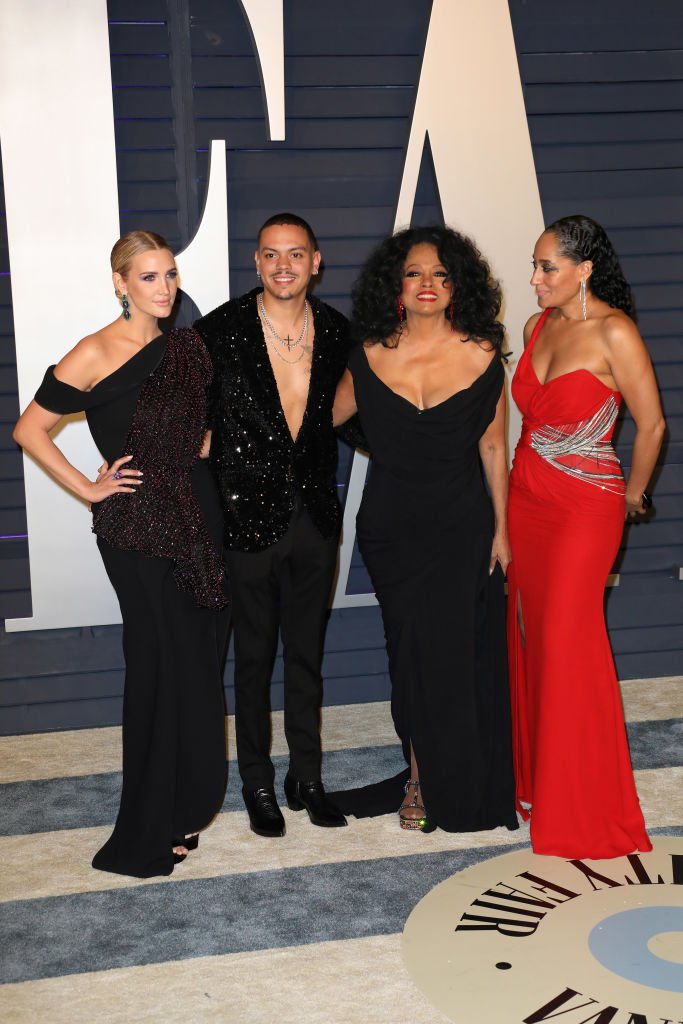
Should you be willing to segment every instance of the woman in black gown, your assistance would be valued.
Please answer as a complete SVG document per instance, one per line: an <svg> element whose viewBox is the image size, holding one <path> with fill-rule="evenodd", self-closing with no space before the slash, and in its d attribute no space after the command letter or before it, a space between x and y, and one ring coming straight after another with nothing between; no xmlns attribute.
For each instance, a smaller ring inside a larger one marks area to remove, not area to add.
<svg viewBox="0 0 683 1024"><path fill-rule="evenodd" d="M361 816L399 810L401 827L426 830L473 831L504 825L516 829L505 646L503 574L510 560L506 523L507 479L502 325L497 320L501 295L487 265L470 240L449 229L430 227L405 230L384 241L367 261L354 290L353 321L363 343L354 350L335 402L335 424L342 423L357 411L374 460L357 519L357 536L383 615L392 685L392 717L411 770L385 782L335 795L335 802L346 812ZM482 465L491 497L483 484Z"/></svg>
<svg viewBox="0 0 683 1024"><path fill-rule="evenodd" d="M197 845L197 835L221 808L226 782L224 711L220 664L227 626L220 551L222 527L220 506L207 466L208 440L206 428L210 359L199 336L191 328L160 333L158 318L170 315L177 289L177 270L166 240L151 232L133 231L122 237L112 249L113 282L122 306L122 317L82 340L56 365L49 368L35 397L17 423L13 437L62 485L92 505L97 544L121 607L126 668L123 714L123 782L120 808L113 834L92 860L94 868L139 877L165 875ZM106 461L93 483L66 459L49 435L63 415L85 410L91 433Z"/></svg>

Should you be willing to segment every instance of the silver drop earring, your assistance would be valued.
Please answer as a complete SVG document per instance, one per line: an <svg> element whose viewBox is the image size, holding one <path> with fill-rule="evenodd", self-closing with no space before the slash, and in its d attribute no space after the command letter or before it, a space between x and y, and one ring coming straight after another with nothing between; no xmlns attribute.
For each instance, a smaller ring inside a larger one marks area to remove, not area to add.
<svg viewBox="0 0 683 1024"><path fill-rule="evenodd" d="M580 284L580 298L582 309L583 321L587 320L587 301L586 292L587 292L585 279L581 279Z"/></svg>

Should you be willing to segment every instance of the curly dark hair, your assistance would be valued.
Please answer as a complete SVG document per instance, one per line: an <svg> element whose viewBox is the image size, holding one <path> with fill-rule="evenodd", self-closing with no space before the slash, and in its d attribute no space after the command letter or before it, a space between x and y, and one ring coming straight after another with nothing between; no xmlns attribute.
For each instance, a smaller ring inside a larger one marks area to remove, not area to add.
<svg viewBox="0 0 683 1024"><path fill-rule="evenodd" d="M620 309L632 319L636 320L635 304L631 289L625 278L616 253L604 229L595 221L584 215L577 214L558 219L547 227L546 231L553 233L557 239L559 254L577 264L589 259L593 264L593 270L588 282L590 289L595 296L614 308Z"/></svg>
<svg viewBox="0 0 683 1024"><path fill-rule="evenodd" d="M489 265L471 240L453 229L437 225L404 229L386 239L377 246L366 261L352 289L352 322L357 339L394 348L400 338L401 328L396 300L402 290L403 270L409 250L418 244L429 244L435 247L453 285L453 315L451 320L446 309L444 314L453 329L463 332L466 336L463 340L485 341L502 351L505 329L497 319L501 304L501 291L498 282L492 277Z"/></svg>

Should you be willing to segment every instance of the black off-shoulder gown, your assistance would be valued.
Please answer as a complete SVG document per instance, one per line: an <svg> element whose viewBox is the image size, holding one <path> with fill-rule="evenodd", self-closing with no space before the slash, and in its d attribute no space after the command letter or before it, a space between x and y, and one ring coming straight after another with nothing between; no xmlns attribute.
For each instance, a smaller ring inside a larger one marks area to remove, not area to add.
<svg viewBox="0 0 683 1024"><path fill-rule="evenodd" d="M204 828L221 808L226 784L225 712L220 668L228 627L228 614L197 605L192 594L179 590L173 576L174 561L118 548L98 537L98 547L121 608L126 669L123 710L123 781L120 807L113 834L93 858L94 868L137 877L169 875L174 869L173 840ZM51 366L35 398L39 405L60 415L84 410L95 443L109 464L122 455L143 385L162 360L167 342L162 334L87 393L57 380ZM219 550L222 542L222 516L218 496L204 459L192 468L192 487L208 530Z"/></svg>
<svg viewBox="0 0 683 1024"><path fill-rule="evenodd" d="M505 638L503 576L499 566L488 576L494 523L491 502L484 484L477 443L493 419L505 376L498 356L471 386L424 412L386 386L370 367L363 347L354 350L349 363L361 422L374 458L357 519L357 538L382 610L392 686L391 711L407 762L411 741L416 755L429 830L437 826L455 833L518 825L514 801ZM343 811L361 816L397 811L402 800L407 771L392 779L333 796Z"/></svg>

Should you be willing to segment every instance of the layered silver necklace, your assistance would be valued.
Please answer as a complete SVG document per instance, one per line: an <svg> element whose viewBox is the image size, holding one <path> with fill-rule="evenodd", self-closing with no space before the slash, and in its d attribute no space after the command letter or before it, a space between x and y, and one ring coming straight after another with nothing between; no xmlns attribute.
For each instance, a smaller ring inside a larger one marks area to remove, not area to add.
<svg viewBox="0 0 683 1024"><path fill-rule="evenodd" d="M307 300L305 300L304 309L304 318L301 332L296 340L292 340L288 334L285 338L282 338L275 329L266 312L263 300L263 292L257 296L257 306L260 317L274 340L287 349L288 353L302 344L307 334L309 315L309 305ZM285 358L276 346L272 346L275 353L280 359L290 365L294 365L302 359L305 354L305 349L301 350L296 359L290 360Z"/></svg>

